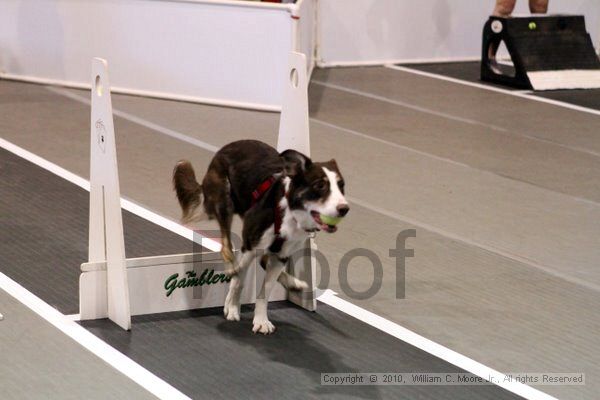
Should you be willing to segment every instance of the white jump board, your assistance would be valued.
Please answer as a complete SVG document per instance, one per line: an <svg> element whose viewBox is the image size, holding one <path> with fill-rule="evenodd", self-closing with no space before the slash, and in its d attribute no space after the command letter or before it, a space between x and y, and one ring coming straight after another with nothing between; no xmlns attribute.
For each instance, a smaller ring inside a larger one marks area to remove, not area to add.
<svg viewBox="0 0 600 400"><path fill-rule="evenodd" d="M591 89L600 88L600 70L559 70L557 71L542 71L528 72L527 75L534 90L542 91L547 90L570 89Z"/></svg>
<svg viewBox="0 0 600 400"><path fill-rule="evenodd" d="M228 290L228 281L224 280L222 261L219 253L211 252L207 253L192 253L127 259L126 263L129 288L131 315L139 315L201 308L222 307ZM82 320L107 318L106 262L81 264L80 287L80 314ZM264 270L259 265L250 265L246 277L241 300L242 304L254 303L257 291L257 282L263 282ZM278 284L270 297L271 301L286 300L287 296L286 290Z"/></svg>

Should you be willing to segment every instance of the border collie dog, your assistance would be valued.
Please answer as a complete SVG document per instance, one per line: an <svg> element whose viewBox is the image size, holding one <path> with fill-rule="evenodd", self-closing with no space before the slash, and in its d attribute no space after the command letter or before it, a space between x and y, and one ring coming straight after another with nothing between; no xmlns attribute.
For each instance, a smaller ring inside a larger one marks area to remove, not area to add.
<svg viewBox="0 0 600 400"><path fill-rule="evenodd" d="M270 335L276 328L267 318L267 300L277 280L290 290L304 290L308 288L307 284L284 271L288 258L299 249L311 233L322 230L331 233L337 230L336 226L323 223L321 216L340 218L348 213L349 207L344 195L344 180L335 160L324 162L313 162L306 156L294 150L287 150L281 153L263 142L251 140L242 140L228 144L218 151L212 160L201 184L197 182L191 163L184 160L177 163L173 175L173 183L183 214L182 220L186 223L198 219L197 210L202 203L205 215L219 222L222 240L222 257L227 265L226 271L231 277L229 291L225 301L224 314L228 320L240 321L240 294L247 268L258 255L258 249L263 255L261 264L265 270L265 278L256 302L252 331ZM234 213L243 219L242 246L238 260L234 259L230 231Z"/></svg>

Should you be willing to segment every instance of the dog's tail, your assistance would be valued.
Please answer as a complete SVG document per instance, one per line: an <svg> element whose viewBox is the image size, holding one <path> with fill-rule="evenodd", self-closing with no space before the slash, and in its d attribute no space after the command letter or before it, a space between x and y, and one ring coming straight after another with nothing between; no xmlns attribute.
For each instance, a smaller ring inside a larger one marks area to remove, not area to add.
<svg viewBox="0 0 600 400"><path fill-rule="evenodd" d="M176 165L173 172L173 187L182 210L182 222L186 224L193 221L200 219L196 214L196 210L201 205L202 190L202 186L197 182L193 168L190 162L186 160L181 160Z"/></svg>

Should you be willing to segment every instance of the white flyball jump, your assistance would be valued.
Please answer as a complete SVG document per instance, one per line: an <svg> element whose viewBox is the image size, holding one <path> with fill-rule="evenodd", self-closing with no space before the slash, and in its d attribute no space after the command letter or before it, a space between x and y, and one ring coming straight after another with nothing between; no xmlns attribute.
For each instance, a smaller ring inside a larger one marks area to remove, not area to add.
<svg viewBox="0 0 600 400"><path fill-rule="evenodd" d="M215 251L136 258L126 258L124 241L116 146L107 62L99 57L92 60L91 137L89 240L89 261L81 265L81 272L79 286L81 320L108 318L127 331L131 329L131 316L203 308L223 306L228 287L228 278L224 275L220 253L212 246ZM281 151L292 148L309 155L310 151L307 89L308 85L306 56L292 51L286 81L277 148ZM272 293L270 300L289 300L309 310L316 310L315 275L314 260L310 255L314 245L313 240L308 240L304 257L290 261L289 272L306 281L313 290L305 292L288 292L280 285ZM258 279L261 283L265 274L257 264L249 267L241 300L242 304L255 303ZM203 237L196 235L198 239L198 244L202 245Z"/></svg>

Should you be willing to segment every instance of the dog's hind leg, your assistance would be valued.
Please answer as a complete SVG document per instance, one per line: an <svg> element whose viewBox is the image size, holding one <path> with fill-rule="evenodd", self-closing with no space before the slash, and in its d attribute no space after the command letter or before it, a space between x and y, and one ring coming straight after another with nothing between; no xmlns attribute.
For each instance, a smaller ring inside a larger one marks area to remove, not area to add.
<svg viewBox="0 0 600 400"><path fill-rule="evenodd" d="M233 251L233 247L231 241L230 233L228 229L221 227L222 243L221 254L223 259L226 264L225 272L228 276L232 276L238 273L239 269L236 264L236 260Z"/></svg>
<svg viewBox="0 0 600 400"><path fill-rule="evenodd" d="M219 225L221 233L222 241L221 255L227 266L225 271L230 277L237 272L236 261L233 252L233 246L231 240L231 228L233 217L233 204L228 194L222 196L220 201L216 207L216 215Z"/></svg>
<svg viewBox="0 0 600 400"><path fill-rule="evenodd" d="M226 319L232 321L240 321L240 297L243 287L246 274L249 266L256 257L256 251L254 250L243 252L238 263L237 274L233 275L231 279L228 293L225 300L223 313Z"/></svg>
<svg viewBox="0 0 600 400"><path fill-rule="evenodd" d="M202 187L205 200L204 205L207 214L217 219L220 229L222 241L221 255L224 261L227 265L225 272L230 276L235 274L235 258L233 252L233 246L231 240L231 228L234 212L234 205L230 193L230 187L228 179L219 164L211 165L203 180Z"/></svg>
<svg viewBox="0 0 600 400"><path fill-rule="evenodd" d="M271 256L269 261L266 266L266 271L262 287L256 299L253 323L253 332L255 333L259 332L263 334L269 334L275 332L275 326L269 321L267 313L268 300L278 278L285 268L285 264L279 260L276 256Z"/></svg>

